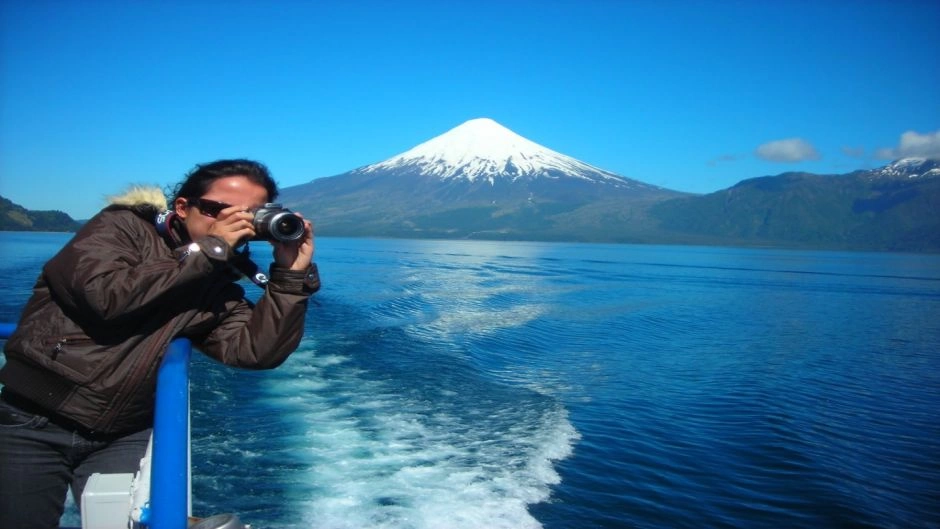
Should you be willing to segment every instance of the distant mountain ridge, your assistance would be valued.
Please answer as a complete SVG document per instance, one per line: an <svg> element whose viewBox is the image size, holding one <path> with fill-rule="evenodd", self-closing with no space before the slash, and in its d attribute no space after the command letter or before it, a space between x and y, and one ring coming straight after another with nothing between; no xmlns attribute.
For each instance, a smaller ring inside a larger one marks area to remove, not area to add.
<svg viewBox="0 0 940 529"><path fill-rule="evenodd" d="M730 188L702 196L687 197L654 205L649 212L664 230L715 244L764 245L815 248L940 252L940 164L937 160L907 159L894 162L884 167L838 175L819 175L808 173L788 173L745 180Z"/></svg>
<svg viewBox="0 0 940 529"><path fill-rule="evenodd" d="M4 197L0 196L0 231L37 231L70 232L76 231L82 225L65 213L57 210L42 211L28 210Z"/></svg>
<svg viewBox="0 0 940 529"><path fill-rule="evenodd" d="M899 160L880 168L839 175L792 173L747 179L727 189L705 195L694 195L658 187L612 173L539 145L486 118L471 120L387 160L283 190L282 202L313 217L320 235L586 241L599 242L744 245L873 250L940 251L940 163L936 160L913 158Z"/></svg>

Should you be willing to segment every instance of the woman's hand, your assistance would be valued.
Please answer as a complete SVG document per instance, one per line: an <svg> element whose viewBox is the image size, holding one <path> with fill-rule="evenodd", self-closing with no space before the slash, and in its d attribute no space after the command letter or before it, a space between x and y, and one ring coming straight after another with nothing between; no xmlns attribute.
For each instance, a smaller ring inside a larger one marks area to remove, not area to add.
<svg viewBox="0 0 940 529"><path fill-rule="evenodd" d="M221 210L216 219L208 228L208 235L219 237L225 240L233 250L242 243L254 237L256 233L253 226L253 222L254 215L241 206L234 206Z"/></svg>
<svg viewBox="0 0 940 529"><path fill-rule="evenodd" d="M283 242L279 241L271 241L274 248L274 261L277 266L297 271L306 271L310 265L312 261L315 249L313 234L313 228L310 221L304 220L305 231L303 236L300 240ZM302 215L296 214L302 218Z"/></svg>

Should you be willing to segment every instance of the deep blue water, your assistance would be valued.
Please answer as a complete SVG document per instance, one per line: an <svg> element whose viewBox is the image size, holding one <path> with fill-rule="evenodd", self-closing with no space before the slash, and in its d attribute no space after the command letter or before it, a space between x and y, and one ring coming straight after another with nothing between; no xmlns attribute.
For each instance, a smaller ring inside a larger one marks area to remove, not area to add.
<svg viewBox="0 0 940 529"><path fill-rule="evenodd" d="M199 356L194 361L193 401L194 515L235 512L256 528L750 528L940 528L940 256L692 247L320 238L316 254L325 286L311 306L306 337L298 351L277 371L253 372L225 368ZM0 233L0 264L6 295L0 306L0 320L16 319L42 263L67 240L63 235ZM257 259L267 261L264 247L254 247Z"/></svg>

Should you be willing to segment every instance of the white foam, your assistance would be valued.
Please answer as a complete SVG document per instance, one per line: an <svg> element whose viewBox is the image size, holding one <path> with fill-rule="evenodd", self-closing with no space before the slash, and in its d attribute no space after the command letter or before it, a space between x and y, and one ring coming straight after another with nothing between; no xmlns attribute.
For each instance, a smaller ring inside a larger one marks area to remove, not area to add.
<svg viewBox="0 0 940 529"><path fill-rule="evenodd" d="M286 369L271 383L270 404L289 414L296 428L288 440L296 459L306 464L305 476L298 477L304 521L299 526L329 529L352 528L426 529L435 528L536 528L541 526L527 511L527 506L548 499L551 485L560 482L552 462L568 456L577 434L560 406L524 413L517 409L482 409L463 417L449 412L447 407L408 395L387 382L363 377L352 367L334 361L328 373L316 374L313 351L297 351ZM304 377L292 376L290 365L303 366ZM449 398L472 405L468 398L452 392Z"/></svg>

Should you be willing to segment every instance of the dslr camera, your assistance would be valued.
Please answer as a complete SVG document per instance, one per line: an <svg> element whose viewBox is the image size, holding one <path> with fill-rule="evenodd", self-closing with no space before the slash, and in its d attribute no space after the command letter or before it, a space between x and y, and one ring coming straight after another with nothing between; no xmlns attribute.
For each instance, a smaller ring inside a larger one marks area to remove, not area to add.
<svg viewBox="0 0 940 529"><path fill-rule="evenodd" d="M254 215L252 223L256 234L255 240L260 240L286 242L299 240L303 238L305 231L304 221L301 217L277 203L267 203L254 211Z"/></svg>

